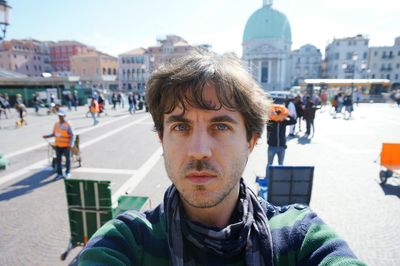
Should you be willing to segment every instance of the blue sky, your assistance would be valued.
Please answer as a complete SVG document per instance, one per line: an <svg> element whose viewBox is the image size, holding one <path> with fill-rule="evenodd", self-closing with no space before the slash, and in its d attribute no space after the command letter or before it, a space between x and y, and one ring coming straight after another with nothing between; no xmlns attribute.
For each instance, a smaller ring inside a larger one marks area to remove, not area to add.
<svg viewBox="0 0 400 266"><path fill-rule="evenodd" d="M11 16L11 24L7 30L7 39L18 38L32 38L40 40L76 40L95 47L99 50L115 56L119 54L138 47L146 47L156 44L156 39L169 34L179 35L193 44L207 43L212 45L214 50L218 52L235 51L238 55L242 54L241 45L244 28L247 20L253 12L262 6L262 0L103 0L7 0L12 7ZM273 6L287 16L290 22L292 31L292 49L296 49L307 43L315 44L323 53L327 43L334 38L353 36L359 33L369 35L371 46L392 46L396 36L400 36L400 4L395 0L275 0Z"/></svg>

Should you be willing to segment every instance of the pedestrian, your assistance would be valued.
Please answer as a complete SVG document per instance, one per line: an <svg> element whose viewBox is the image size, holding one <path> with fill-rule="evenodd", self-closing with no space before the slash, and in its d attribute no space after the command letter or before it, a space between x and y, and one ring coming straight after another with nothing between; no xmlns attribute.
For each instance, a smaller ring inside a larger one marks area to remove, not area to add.
<svg viewBox="0 0 400 266"><path fill-rule="evenodd" d="M56 159L57 175L55 178L55 180L63 178L70 178L70 167L71 163L70 156L71 149L74 145L75 137L72 126L66 119L66 113L60 109L57 113L59 120L55 125L52 134L44 135L43 138L47 138L54 137L55 139L54 147L56 152ZM65 156L66 162L66 167L65 174L63 174L62 167L62 156Z"/></svg>
<svg viewBox="0 0 400 266"><path fill-rule="evenodd" d="M128 211L107 223L93 235L79 256L79 265L276 265L316 265L321 263L365 265L358 261L346 243L313 212L305 206L297 205L278 208L257 197L241 178L249 156L264 128L269 106L265 93L247 71L243 64L233 55L216 55L209 52L192 53L167 67L154 71L148 82L146 98L163 151L163 155L166 171L173 184L165 191L163 203L143 213Z"/></svg>
<svg viewBox="0 0 400 266"><path fill-rule="evenodd" d="M282 166L284 162L285 152L287 147L286 142L286 126L293 125L296 123L296 119L290 116L288 111L286 107L279 105L275 104L271 106L270 111L271 120L267 124L267 139L268 149L267 154L268 158L266 170L266 176L268 176L268 167L273 164L274 158L276 154L278 158L278 164Z"/></svg>
<svg viewBox="0 0 400 266"><path fill-rule="evenodd" d="M306 122L306 131L305 135L307 136L311 135L311 129L312 127L313 135L312 135L313 137L315 133L315 129L314 122L316 110L320 109L320 107L316 107L314 103L310 97L307 97L305 106L304 111L304 119Z"/></svg>
<svg viewBox="0 0 400 266"><path fill-rule="evenodd" d="M75 111L77 111L77 107L79 104L78 92L76 90L73 92L72 99L72 104L74 108Z"/></svg>
<svg viewBox="0 0 400 266"><path fill-rule="evenodd" d="M0 120L1 118L1 114L4 113L5 118L8 119L7 110L7 103L3 95L1 93L0 96Z"/></svg>
<svg viewBox="0 0 400 266"><path fill-rule="evenodd" d="M19 119L16 122L16 126L19 127L24 126L22 125L27 125L27 121L24 119L24 115L25 115L27 111L26 112L26 107L22 98L21 94L17 94L16 96L16 100L15 107L16 110L19 115Z"/></svg>
<svg viewBox="0 0 400 266"><path fill-rule="evenodd" d="M346 94L343 99L343 103L345 111L344 118L346 119L350 119L353 110L353 106L352 95L351 93L347 94Z"/></svg>
<svg viewBox="0 0 400 266"><path fill-rule="evenodd" d="M39 115L39 112L40 106L42 103L41 99L39 97L38 93L33 93L33 99L32 99L35 110L35 114L38 115Z"/></svg>
<svg viewBox="0 0 400 266"><path fill-rule="evenodd" d="M296 110L297 117L297 121L296 123L298 124L299 132L301 132L301 123L303 115L303 108L304 108L302 99L301 98L299 95L297 95L294 100L294 102Z"/></svg>
<svg viewBox="0 0 400 266"><path fill-rule="evenodd" d="M73 110L72 109L72 97L70 93L66 93L64 97L65 97L65 101L69 111Z"/></svg>
<svg viewBox="0 0 400 266"><path fill-rule="evenodd" d="M136 96L131 92L130 91L128 97L129 109L129 113L132 114L136 112L136 103L137 105Z"/></svg>
<svg viewBox="0 0 400 266"><path fill-rule="evenodd" d="M394 94L395 100L396 102L398 107L400 107L400 89L397 89L395 95Z"/></svg>
<svg viewBox="0 0 400 266"><path fill-rule="evenodd" d="M294 103L294 99L289 99L287 96L285 100L285 105L288 110L288 115L294 119L296 124L297 115L296 108ZM289 136L291 137L295 137L295 124L289 126Z"/></svg>
<svg viewBox="0 0 400 266"><path fill-rule="evenodd" d="M341 92L339 93L335 96L336 106L336 108L334 116L335 119L336 117L336 115L340 113L342 113L343 105L343 95Z"/></svg>
<svg viewBox="0 0 400 266"><path fill-rule="evenodd" d="M100 122L97 119L97 118L99 111L99 105L95 97L92 97L91 100L89 110L93 119L93 126L97 125Z"/></svg>
<svg viewBox="0 0 400 266"><path fill-rule="evenodd" d="M122 92L121 91L118 95L118 97L120 105L121 108L124 109L125 97L124 93Z"/></svg>
<svg viewBox="0 0 400 266"><path fill-rule="evenodd" d="M116 94L117 93L113 92L111 99L113 105L112 110L116 110L116 107L118 99Z"/></svg>
<svg viewBox="0 0 400 266"><path fill-rule="evenodd" d="M107 113L105 109L105 100L103 92L100 92L98 96L98 100L99 110L97 117L98 116L99 118L100 114L105 113L106 116L107 114Z"/></svg>

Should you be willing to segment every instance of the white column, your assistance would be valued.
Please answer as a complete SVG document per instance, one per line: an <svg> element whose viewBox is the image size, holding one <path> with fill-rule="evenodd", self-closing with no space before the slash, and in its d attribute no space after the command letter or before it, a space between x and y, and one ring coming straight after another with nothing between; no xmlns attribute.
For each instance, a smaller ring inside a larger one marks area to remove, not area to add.
<svg viewBox="0 0 400 266"><path fill-rule="evenodd" d="M286 67L285 60L283 59L281 59L282 63L281 64L281 80L282 86L284 86L286 81L286 76L285 78L286 72Z"/></svg>
<svg viewBox="0 0 400 266"><path fill-rule="evenodd" d="M272 61L270 60L268 60L268 83L271 83L271 79L272 65Z"/></svg>
<svg viewBox="0 0 400 266"><path fill-rule="evenodd" d="M257 79L259 83L260 84L261 84L262 78L262 62L263 61L259 60L258 65L258 75Z"/></svg>
<svg viewBox="0 0 400 266"><path fill-rule="evenodd" d="M276 80L278 84L279 87L281 84L281 78L282 80L281 73L281 59L277 59L277 76ZM283 88L278 88L281 89Z"/></svg>

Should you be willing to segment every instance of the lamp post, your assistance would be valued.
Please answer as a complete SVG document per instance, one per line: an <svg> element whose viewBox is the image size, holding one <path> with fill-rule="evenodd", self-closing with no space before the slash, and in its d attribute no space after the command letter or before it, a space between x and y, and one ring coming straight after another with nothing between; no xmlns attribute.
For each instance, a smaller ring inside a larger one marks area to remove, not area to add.
<svg viewBox="0 0 400 266"><path fill-rule="evenodd" d="M6 33L6 29L9 24L9 13L11 8L12 7L7 4L7 1L3 0L0 0L0 29L2 32L3 33L1 37L0 35L0 40L3 40L5 37Z"/></svg>

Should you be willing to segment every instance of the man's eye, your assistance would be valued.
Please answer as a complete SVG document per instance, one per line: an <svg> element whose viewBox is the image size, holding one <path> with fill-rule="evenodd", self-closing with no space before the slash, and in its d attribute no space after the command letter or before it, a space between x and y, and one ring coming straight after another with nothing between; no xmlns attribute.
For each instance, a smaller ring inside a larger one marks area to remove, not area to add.
<svg viewBox="0 0 400 266"><path fill-rule="evenodd" d="M229 127L227 125L223 124L216 124L215 123L214 128L219 131L224 131L229 129Z"/></svg>
<svg viewBox="0 0 400 266"><path fill-rule="evenodd" d="M178 131L184 131L188 130L188 125L184 124L177 124L179 125L175 125L173 128L173 130Z"/></svg>

